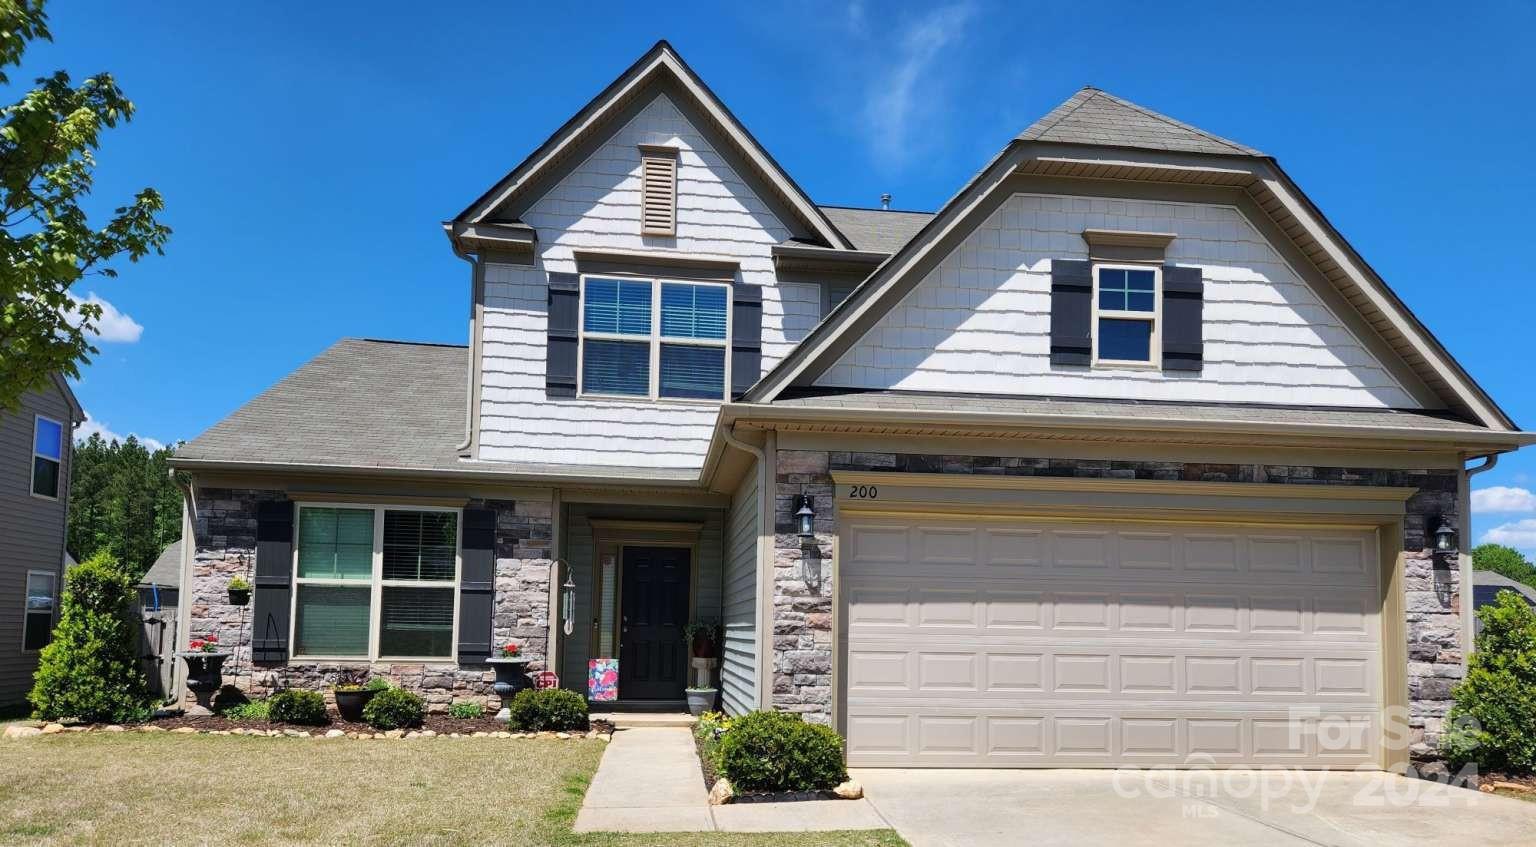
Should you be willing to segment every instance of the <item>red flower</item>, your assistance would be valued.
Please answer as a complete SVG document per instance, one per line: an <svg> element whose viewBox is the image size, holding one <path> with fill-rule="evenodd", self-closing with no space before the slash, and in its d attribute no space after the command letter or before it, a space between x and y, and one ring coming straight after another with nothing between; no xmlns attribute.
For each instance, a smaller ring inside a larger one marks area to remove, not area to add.
<svg viewBox="0 0 1536 847"><path fill-rule="evenodd" d="M515 657L520 650L520 646L514 643L508 643L502 647L502 653L503 657Z"/></svg>
<svg viewBox="0 0 1536 847"><path fill-rule="evenodd" d="M215 633L215 635L210 635L206 637L205 642L211 644L218 644L218 638Z"/></svg>

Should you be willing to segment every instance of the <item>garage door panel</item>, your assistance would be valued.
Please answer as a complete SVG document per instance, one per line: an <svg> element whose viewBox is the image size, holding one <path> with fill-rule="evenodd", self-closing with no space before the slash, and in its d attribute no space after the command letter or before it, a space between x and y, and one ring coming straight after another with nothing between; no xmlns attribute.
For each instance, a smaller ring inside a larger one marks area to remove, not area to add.
<svg viewBox="0 0 1536 847"><path fill-rule="evenodd" d="M845 716L851 765L1016 766L1078 765L1313 764L1341 766L1374 761L1381 693L1374 539L1367 533L1075 525L1060 527L1017 521L1010 523L859 527L839 560L843 603Z"/></svg>

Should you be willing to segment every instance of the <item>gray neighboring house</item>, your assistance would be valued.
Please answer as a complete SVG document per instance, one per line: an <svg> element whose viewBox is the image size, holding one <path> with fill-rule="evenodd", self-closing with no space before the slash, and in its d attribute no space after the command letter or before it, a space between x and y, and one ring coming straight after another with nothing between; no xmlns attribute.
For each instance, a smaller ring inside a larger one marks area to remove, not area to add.
<svg viewBox="0 0 1536 847"><path fill-rule="evenodd" d="M84 413L65 380L56 376L49 387L24 395L20 411L0 413L0 706L22 703L31 687L40 649L48 643L56 617L65 561L70 469L74 428L84 420Z"/></svg>
<svg viewBox="0 0 1536 847"><path fill-rule="evenodd" d="M681 626L692 619L724 624L715 682L724 710L785 709L843 732L850 765L951 767L1396 766L1436 741L1471 640L1470 555L1435 549L1434 531L1469 515L1469 464L1531 443L1268 155L1087 87L1017 135L934 214L816 205L667 43L658 43L509 173L443 226L453 253L468 264L468 346L342 339L178 451L172 463L190 476L181 610L184 638L213 634L238 652L228 678L258 694L286 686L325 687L341 668L366 667L424 695L433 709L492 697L489 657L504 644L606 707L681 708L691 668ZM225 599L233 576L255 584L248 609Z"/></svg>
<svg viewBox="0 0 1536 847"><path fill-rule="evenodd" d="M1512 591L1524 599L1528 605L1536 609L1536 588L1493 571L1481 570L1474 570L1472 576L1474 612L1486 606L1496 603L1498 595L1503 591ZM1475 632L1480 633L1482 629L1481 619L1475 621Z"/></svg>

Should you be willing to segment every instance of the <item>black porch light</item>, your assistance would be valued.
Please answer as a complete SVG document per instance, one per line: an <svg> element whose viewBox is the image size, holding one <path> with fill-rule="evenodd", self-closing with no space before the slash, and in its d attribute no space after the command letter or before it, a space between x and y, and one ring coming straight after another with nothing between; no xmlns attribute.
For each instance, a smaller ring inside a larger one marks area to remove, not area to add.
<svg viewBox="0 0 1536 847"><path fill-rule="evenodd" d="M801 539L814 539L814 506L813 497L806 495L796 495L794 502L797 533Z"/></svg>
<svg viewBox="0 0 1536 847"><path fill-rule="evenodd" d="M1449 520L1442 516L1438 528L1434 531L1435 547L1436 551L1444 553L1453 551L1457 549L1457 533L1455 528Z"/></svg>

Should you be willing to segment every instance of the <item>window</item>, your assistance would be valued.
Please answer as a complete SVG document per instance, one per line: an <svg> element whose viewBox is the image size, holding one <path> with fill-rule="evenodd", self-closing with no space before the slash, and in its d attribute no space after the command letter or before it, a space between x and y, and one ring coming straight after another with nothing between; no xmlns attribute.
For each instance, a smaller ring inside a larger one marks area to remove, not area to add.
<svg viewBox="0 0 1536 847"><path fill-rule="evenodd" d="M582 279L580 394L692 400L724 400L728 383L729 288L728 284L593 276Z"/></svg>
<svg viewBox="0 0 1536 847"><path fill-rule="evenodd" d="M454 510L378 507L300 505L296 548L293 640L295 657L337 658L451 659L454 655L459 564L459 512Z"/></svg>
<svg viewBox="0 0 1536 847"><path fill-rule="evenodd" d="M52 624L57 601L57 574L46 571L27 571L22 650L26 652L39 651L51 641Z"/></svg>
<svg viewBox="0 0 1536 847"><path fill-rule="evenodd" d="M1134 266L1095 266L1094 364L1150 365L1158 361L1160 344L1158 327L1161 301L1158 269Z"/></svg>
<svg viewBox="0 0 1536 847"><path fill-rule="evenodd" d="M659 146L641 145L641 231L642 235L674 236L676 231L676 184L678 151L674 148Z"/></svg>
<svg viewBox="0 0 1536 847"><path fill-rule="evenodd" d="M35 416L31 490L34 495L54 499L58 498L60 489L64 428L61 423L41 416Z"/></svg>

